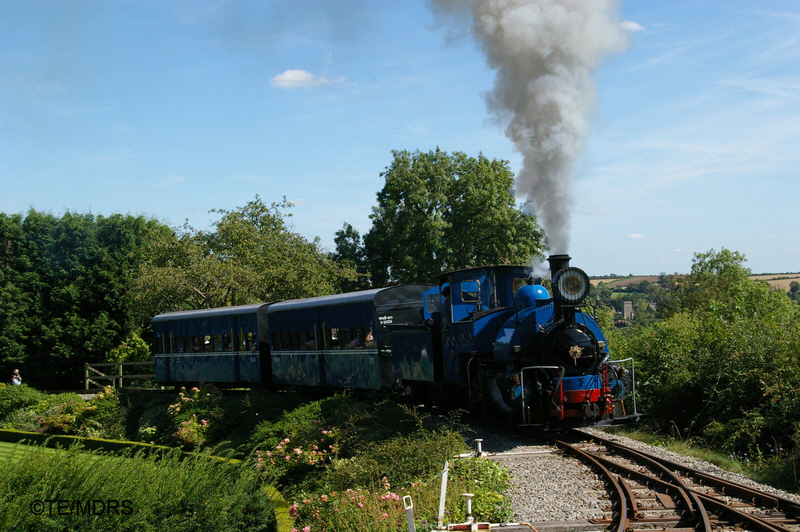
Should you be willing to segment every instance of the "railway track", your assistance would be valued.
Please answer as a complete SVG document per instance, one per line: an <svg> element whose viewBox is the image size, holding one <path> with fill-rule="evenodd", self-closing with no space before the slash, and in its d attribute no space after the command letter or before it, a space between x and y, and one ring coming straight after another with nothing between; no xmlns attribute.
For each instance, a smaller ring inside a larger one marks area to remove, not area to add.
<svg viewBox="0 0 800 532"><path fill-rule="evenodd" d="M590 467L602 477L609 494L608 517L590 519L591 523L616 532L628 532L644 529L708 532L726 530L743 530L763 532L800 532L800 503L738 483L720 478L691 467L643 452L605 438L594 436L589 442L571 443L561 440L555 442L556 446Z"/></svg>
<svg viewBox="0 0 800 532"><path fill-rule="evenodd" d="M478 431L485 440L489 456L507 466L512 474L512 488L506 495L511 503L515 521L531 524L538 532L634 532L642 530L662 530L670 532L723 532L732 531L800 532L800 499L766 486L761 486L743 477L726 473L706 463L620 437L605 435L597 431L575 431L560 434L548 441L538 441L510 433L492 435Z"/></svg>

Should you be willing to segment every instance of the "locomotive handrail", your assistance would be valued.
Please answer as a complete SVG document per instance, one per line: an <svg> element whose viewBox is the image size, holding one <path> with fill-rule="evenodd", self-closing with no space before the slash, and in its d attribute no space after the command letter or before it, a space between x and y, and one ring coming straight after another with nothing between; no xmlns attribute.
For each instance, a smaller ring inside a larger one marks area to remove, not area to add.
<svg viewBox="0 0 800 532"><path fill-rule="evenodd" d="M630 362L631 368L631 393L633 404L633 415L639 416L636 403L636 389L635 366L635 361L633 357L628 357L628 358L617 360L609 360L605 363L608 365L613 363L618 364L626 362Z"/></svg>
<svg viewBox="0 0 800 532"><path fill-rule="evenodd" d="M528 366L520 369L520 386L522 390L523 398L521 402L522 423L526 423L525 414L525 409L526 405L525 399L524 376L525 370L558 370L558 384L556 385L556 389L560 387L563 377L565 371L563 366Z"/></svg>

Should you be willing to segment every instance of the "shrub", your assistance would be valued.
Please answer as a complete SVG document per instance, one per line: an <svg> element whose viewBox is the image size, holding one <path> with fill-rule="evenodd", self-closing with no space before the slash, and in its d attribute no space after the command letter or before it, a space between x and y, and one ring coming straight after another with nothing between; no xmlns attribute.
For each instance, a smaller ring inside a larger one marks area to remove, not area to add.
<svg viewBox="0 0 800 532"><path fill-rule="evenodd" d="M437 468L425 472L425 481L414 481L404 487L393 489L388 477L383 477L373 484L373 489L355 487L318 494L298 495L297 501L290 509L290 513L296 520L296 528L307 527L311 530L360 531L393 531L405 529L407 520L403 499L409 495L413 501L415 520L419 529L430 529L436 523L437 518L441 481L436 475L444 464L444 460ZM472 514L476 521L508 522L513 516L509 503L501 493L509 488L509 478L507 470L498 463L486 459L470 458L454 461L451 466L447 493L445 522L460 522L466 519L465 502L461 494L467 492L474 493Z"/></svg>
<svg viewBox="0 0 800 532"><path fill-rule="evenodd" d="M41 428L39 423L40 415L32 409L26 408L22 408L15 411L7 417L0 427L0 428L32 432L33 432Z"/></svg>
<svg viewBox="0 0 800 532"><path fill-rule="evenodd" d="M13 386L0 383L0 420L4 420L10 414L18 409L32 406L43 400L46 396L45 394L24 384L20 386Z"/></svg>
<svg viewBox="0 0 800 532"><path fill-rule="evenodd" d="M223 417L223 412L220 406L221 394L219 390L211 385L202 385L198 387L194 387L187 391L185 387L181 388L177 401L167 407L167 413L172 423L174 442L183 447L191 449L199 449L205 445L210 426L214 421Z"/></svg>
<svg viewBox="0 0 800 532"><path fill-rule="evenodd" d="M121 403L117 391L108 385L102 392L91 399L80 412L76 421L78 425L75 433L80 436L109 439L125 439L125 429L127 412Z"/></svg>
<svg viewBox="0 0 800 532"><path fill-rule="evenodd" d="M409 435L398 436L382 442L372 443L362 452L352 458L336 461L327 473L323 484L332 491L342 491L348 488L362 488L374 490L380 484L383 477L389 477L394 485L407 486L420 479L425 479L433 472L438 472L453 455L464 452L467 448L463 438L459 433L448 430L433 431L420 429Z"/></svg>
<svg viewBox="0 0 800 532"><path fill-rule="evenodd" d="M170 419L167 413L167 406L159 401L145 409L139 418L135 436L135 440L151 443L160 442L164 433L170 428Z"/></svg>

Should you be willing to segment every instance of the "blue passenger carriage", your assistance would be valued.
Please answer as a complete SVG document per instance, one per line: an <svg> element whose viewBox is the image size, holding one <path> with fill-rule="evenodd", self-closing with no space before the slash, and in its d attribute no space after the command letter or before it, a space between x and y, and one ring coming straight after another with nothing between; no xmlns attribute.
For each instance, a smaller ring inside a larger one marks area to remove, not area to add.
<svg viewBox="0 0 800 532"><path fill-rule="evenodd" d="M162 384L172 384L210 382L228 385L239 383L260 383L268 380L268 366L263 364L259 346L258 311L270 304L247 305L165 313L156 316L152 319L156 381Z"/></svg>
<svg viewBox="0 0 800 532"><path fill-rule="evenodd" d="M424 293L432 287L428 285L405 285L336 295L286 301L274 304L265 309L265 329L268 334L273 383L283 385L325 386L336 388L376 389L387 388L399 380L433 381L433 350L430 332L424 321L422 310Z"/></svg>

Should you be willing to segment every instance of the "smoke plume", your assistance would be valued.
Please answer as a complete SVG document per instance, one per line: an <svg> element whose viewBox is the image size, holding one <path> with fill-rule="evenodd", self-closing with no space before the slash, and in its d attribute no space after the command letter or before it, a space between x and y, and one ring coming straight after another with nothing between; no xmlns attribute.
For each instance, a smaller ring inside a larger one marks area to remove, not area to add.
<svg viewBox="0 0 800 532"><path fill-rule="evenodd" d="M571 210L573 205L572 184L577 161L583 150L589 129L588 117L595 100L595 89L591 74L608 54L623 51L627 45L627 34L620 26L616 0L475 0L468 2L453 0L433 0L434 13L447 15L451 21L465 21L465 8L471 10L471 31L485 53L487 63L496 73L495 85L486 97L489 111L505 128L505 132L524 159L516 180L517 193L533 202L539 221L546 231L550 253L566 253L569 243Z"/></svg>

